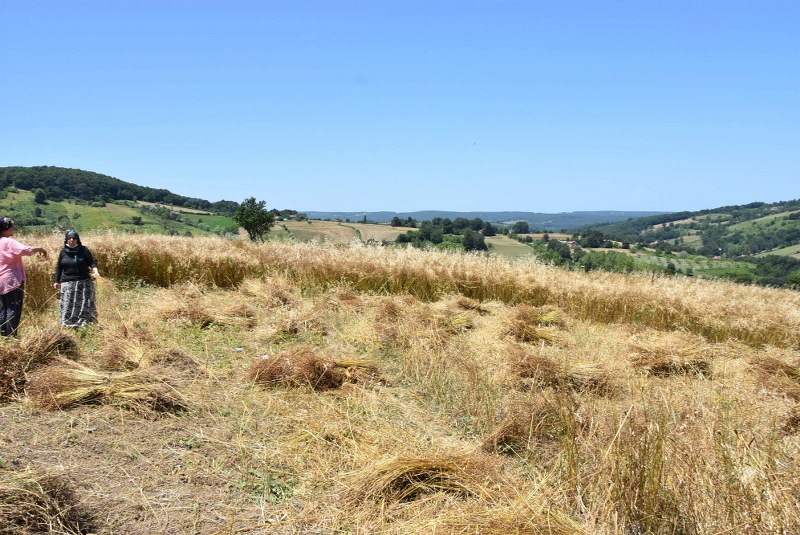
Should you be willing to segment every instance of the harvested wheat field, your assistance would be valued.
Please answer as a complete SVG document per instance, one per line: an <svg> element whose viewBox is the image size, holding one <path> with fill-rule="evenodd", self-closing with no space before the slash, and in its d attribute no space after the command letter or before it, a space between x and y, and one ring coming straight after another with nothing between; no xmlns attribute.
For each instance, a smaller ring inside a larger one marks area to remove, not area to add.
<svg viewBox="0 0 800 535"><path fill-rule="evenodd" d="M89 234L81 239L91 248L105 277L98 285L99 325L60 333L47 260L28 259L28 300L19 339L0 341L0 533L397 534L632 534L799 533L800 522L800 293L698 280L567 272L537 263L461 254L321 244L249 243L219 239Z"/></svg>

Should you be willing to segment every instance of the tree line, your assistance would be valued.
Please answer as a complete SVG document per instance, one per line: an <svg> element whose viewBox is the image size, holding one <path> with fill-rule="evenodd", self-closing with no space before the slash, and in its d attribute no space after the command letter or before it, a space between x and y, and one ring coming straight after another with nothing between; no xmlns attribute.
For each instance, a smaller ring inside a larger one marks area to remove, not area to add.
<svg viewBox="0 0 800 535"><path fill-rule="evenodd" d="M177 195L168 190L136 185L116 178L88 171L50 166L36 166L32 167L0 167L0 188L14 187L26 190L35 191L49 200L58 201L69 199L79 199L89 202L110 202L114 200L138 200L204 210L230 215L238 208L238 203L224 200L212 203L207 200Z"/></svg>

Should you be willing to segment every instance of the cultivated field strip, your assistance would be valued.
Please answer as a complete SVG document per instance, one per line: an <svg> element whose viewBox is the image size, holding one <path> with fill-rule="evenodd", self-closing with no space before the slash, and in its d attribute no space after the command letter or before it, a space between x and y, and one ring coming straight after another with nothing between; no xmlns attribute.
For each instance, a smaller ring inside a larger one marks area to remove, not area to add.
<svg viewBox="0 0 800 535"><path fill-rule="evenodd" d="M274 243L255 244L214 238L192 238L104 234L87 238L103 272L112 279L140 281L163 287L186 281L207 286L233 288L245 279L275 273L285 274L304 286L324 287L344 281L359 291L387 294L406 293L430 302L453 292L477 300L495 300L510 304L554 305L581 319L602 323L630 323L665 330L680 329L699 334L711 341L734 339L753 345L768 344L784 347L797 347L800 342L800 293L783 290L653 275L569 272L542 264L533 259L513 260L455 253L326 244ZM34 308L52 299L48 261L33 260L28 285L29 299Z"/></svg>
<svg viewBox="0 0 800 535"><path fill-rule="evenodd" d="M47 262L28 258L30 298L19 337L0 342L0 533L351 533L614 534L641 533L800 533L800 349L789 328L796 327L797 296L791 292L697 281L571 273L536 264L475 256L348 246L229 242L225 240L96 235L85 237L106 277L98 285L99 325L75 331L58 329ZM680 313L695 322L675 322ZM717 325L713 332L692 325Z"/></svg>

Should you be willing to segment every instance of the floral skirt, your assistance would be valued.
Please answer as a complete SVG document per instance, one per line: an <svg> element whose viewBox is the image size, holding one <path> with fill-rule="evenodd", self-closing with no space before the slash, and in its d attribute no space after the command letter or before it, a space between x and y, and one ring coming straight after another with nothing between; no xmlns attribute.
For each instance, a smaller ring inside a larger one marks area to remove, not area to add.
<svg viewBox="0 0 800 535"><path fill-rule="evenodd" d="M94 282L90 279L85 280L71 281L61 283L60 312L60 320L62 325L70 327L78 327L89 323L93 323L97 321L97 312L95 300L95 291Z"/></svg>

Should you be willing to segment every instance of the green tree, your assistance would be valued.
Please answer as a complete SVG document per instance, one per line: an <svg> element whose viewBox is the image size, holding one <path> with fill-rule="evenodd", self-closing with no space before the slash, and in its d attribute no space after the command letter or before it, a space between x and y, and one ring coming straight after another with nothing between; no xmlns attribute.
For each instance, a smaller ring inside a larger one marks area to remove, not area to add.
<svg viewBox="0 0 800 535"><path fill-rule="evenodd" d="M246 198L233 214L233 218L248 234L251 241L263 241L265 237L274 223L273 214L265 208L265 201L256 201L254 197Z"/></svg>
<svg viewBox="0 0 800 535"><path fill-rule="evenodd" d="M485 243L484 237L479 233L470 229L465 229L463 233L463 246L466 251L482 250L486 250L488 249Z"/></svg>
<svg viewBox="0 0 800 535"><path fill-rule="evenodd" d="M511 229L513 233L518 234L525 234L529 233L529 223L526 221L518 221L513 224L512 229Z"/></svg>
<svg viewBox="0 0 800 535"><path fill-rule="evenodd" d="M46 204L47 200L47 196L46 192L42 189L39 188L34 191L35 198L34 196L34 202L37 204Z"/></svg>

